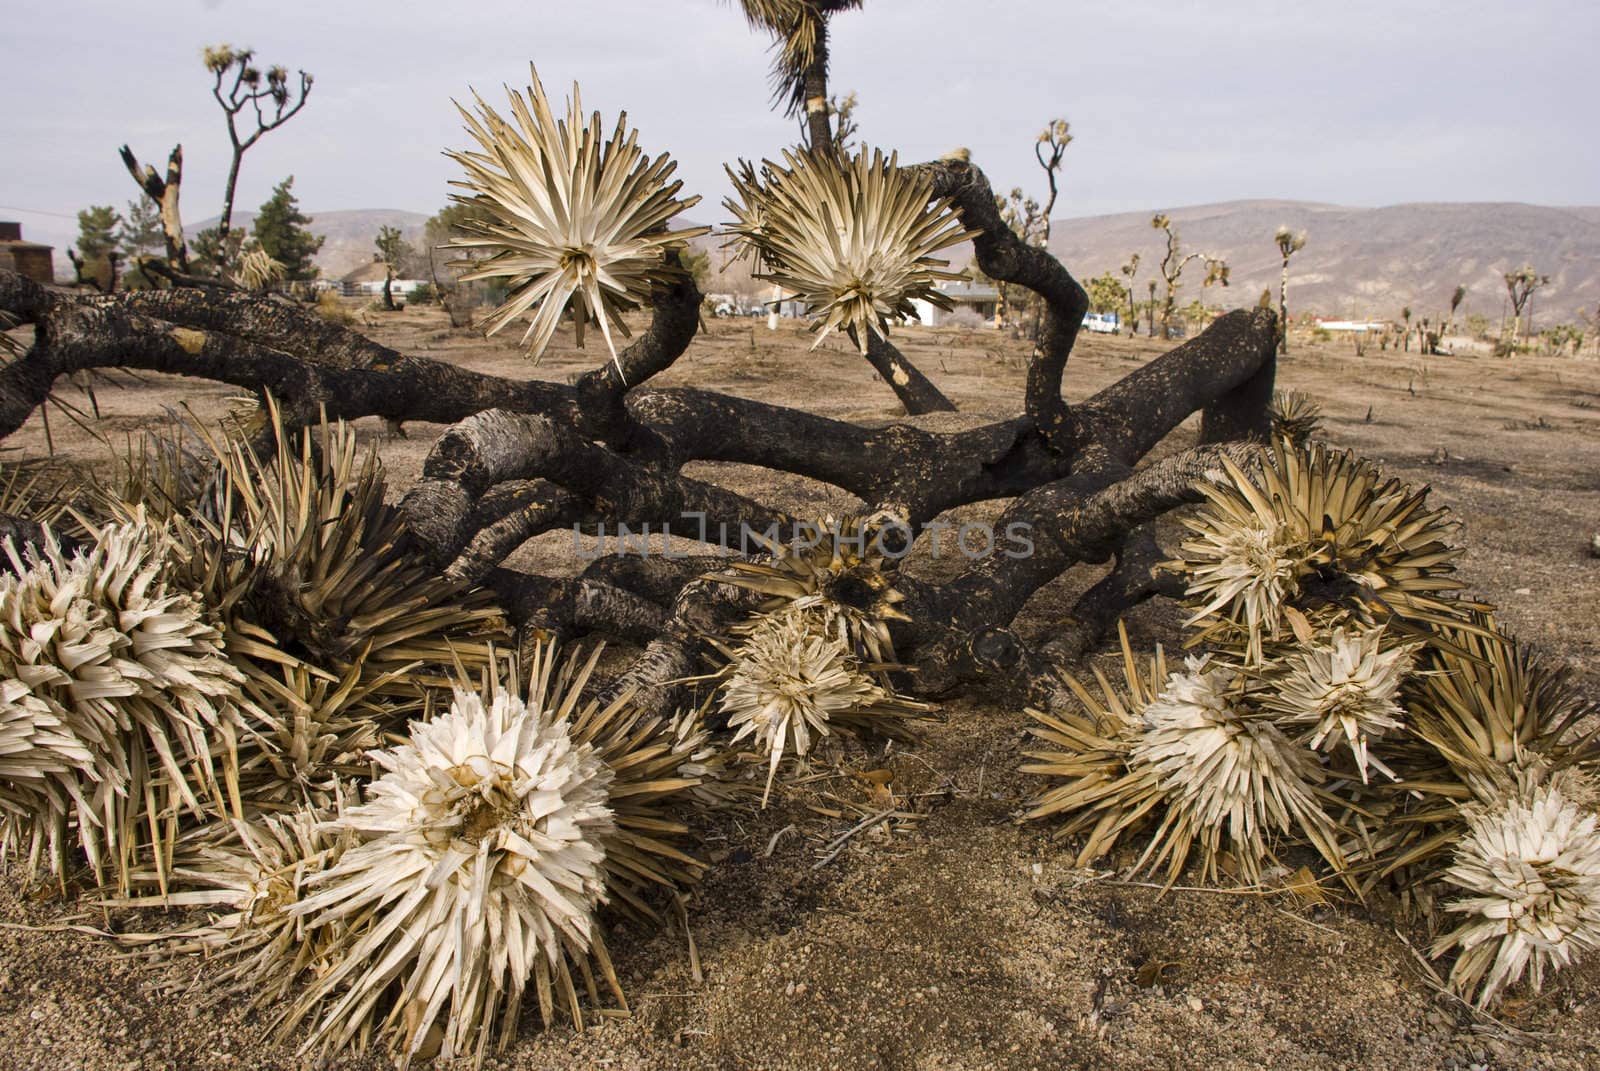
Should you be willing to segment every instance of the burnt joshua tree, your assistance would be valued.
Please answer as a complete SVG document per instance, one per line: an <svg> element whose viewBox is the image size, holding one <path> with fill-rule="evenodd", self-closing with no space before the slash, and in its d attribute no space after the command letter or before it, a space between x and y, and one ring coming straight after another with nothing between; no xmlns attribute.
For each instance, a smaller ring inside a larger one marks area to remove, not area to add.
<svg viewBox="0 0 1600 1071"><path fill-rule="evenodd" d="M1121 266L1120 271L1127 281L1124 288L1127 301L1128 316L1127 323L1128 334L1130 338L1136 336L1138 313L1136 291L1134 285L1140 262L1140 253L1134 252L1127 263Z"/></svg>
<svg viewBox="0 0 1600 1071"><path fill-rule="evenodd" d="M1282 271L1280 282L1278 309L1280 333L1279 354L1287 354L1287 327L1288 323L1286 297L1290 258L1305 245L1307 235L1303 230L1297 234L1291 231L1287 225L1280 225L1274 235L1275 243L1281 255Z"/></svg>
<svg viewBox="0 0 1600 1071"><path fill-rule="evenodd" d="M747 14L783 40L783 103L806 114L811 149L735 170L732 237L754 256L759 270L808 302L817 332L849 336L905 400L910 370L885 337L915 299L938 300L939 250L969 237L986 276L1036 293L1044 314L1015 416L951 432L910 423L860 425L699 388L651 383L694 343L701 296L678 254L691 232L667 228L686 205L667 156L646 157L620 122L610 140L574 99L560 124L536 79L505 119L483 104L466 118L475 147L452 155L466 170L463 194L486 218L455 241L472 259L467 277L508 279L507 303L487 318L491 330L527 315L535 355L565 320L603 336L605 356L573 383L501 378L396 351L297 306L240 291L180 287L107 296L64 293L0 271L0 309L37 330L28 351L0 367L0 437L22 426L59 377L100 366L145 369L229 383L273 399L288 426L368 416L447 425L402 503L414 535L446 577L491 588L512 618L566 636L595 631L642 641L645 650L611 687L636 687L643 705L665 711L701 669L707 642L749 604L745 591L702 579L706 559L601 557L572 577L534 576L503 564L529 538L552 530L664 532L697 540L704 552L757 552L740 533L790 532L807 518L684 471L697 461L741 463L821 481L854 498L891 554L942 539L942 554L958 553L948 511L986 500L1006 503L991 529L961 532L959 569L942 584L898 575L904 621L894 622L894 649L917 693L934 696L978 683L1049 709L1068 700L1056 668L1080 657L1129 606L1173 587L1150 567L1171 556L1153 538L1154 520L1200 497L1195 484L1229 458L1242 463L1267 431L1279 330L1271 309L1229 312L1200 334L1090 397L1069 404L1062 389L1088 297L1064 264L1004 225L987 176L964 152L913 165L863 149L850 159L814 148L833 144L825 105L827 16L845 4L747 2ZM1009 628L1032 594L1070 569L1115 564L1077 601L1047 647L1025 644ZM1144 468L1139 461L1195 411L1202 413L1198 437ZM647 307L650 322L628 343L622 312ZM538 207L583 205L579 217Z"/></svg>
<svg viewBox="0 0 1600 1071"><path fill-rule="evenodd" d="M244 154L265 135L286 123L303 108L313 85L313 77L304 71L297 72L298 88L291 88L288 69L274 65L264 72L254 63L254 51L225 44L207 47L203 52L204 67L213 75L212 94L225 115L232 149L220 217L213 239L217 254L214 279L190 277L189 250L185 240L179 204L183 159L181 143L170 152L165 177L149 165L141 165L127 144L119 150L126 167L140 188L158 205L166 246L165 261L140 257L141 270L148 268L169 282L182 285L214 285L226 275L231 246L229 240L237 181Z"/></svg>

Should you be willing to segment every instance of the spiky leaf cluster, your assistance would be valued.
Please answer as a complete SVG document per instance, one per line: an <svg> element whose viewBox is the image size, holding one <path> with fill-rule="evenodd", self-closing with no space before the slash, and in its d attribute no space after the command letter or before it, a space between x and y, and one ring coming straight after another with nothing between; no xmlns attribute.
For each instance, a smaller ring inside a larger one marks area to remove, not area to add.
<svg viewBox="0 0 1600 1071"><path fill-rule="evenodd" d="M381 1043L402 1065L435 1055L471 1058L475 1066L515 1036L525 993L546 1025L564 1014L582 1028L585 1004L601 1003L596 978L617 1003L627 1006L601 932L603 910L654 918L650 889L676 895L699 879L705 865L691 854L681 810L724 760L693 713L671 718L647 716L624 694L604 705L582 696L600 653L562 655L549 643L534 648L527 690L496 666L486 670L481 688L457 687L448 706L412 723L404 737L371 755L382 775L364 787L339 786L330 806L198 832L174 873L188 887L162 902L220 911L206 926L163 934L166 952L202 952L214 963L220 994L244 993L272 1014L281 1038L307 1027L301 1052L327 1054Z"/></svg>
<svg viewBox="0 0 1600 1071"><path fill-rule="evenodd" d="M1274 438L1286 439L1296 447L1302 446L1321 432L1321 407L1310 394L1298 390L1276 390L1268 407Z"/></svg>
<svg viewBox="0 0 1600 1071"><path fill-rule="evenodd" d="M1066 679L1088 716L1029 713L1039 723L1029 731L1056 749L1028 753L1034 761L1021 769L1059 782L1035 800L1028 818L1063 818L1058 836L1086 835L1077 862L1084 866L1108 853L1127 832L1148 829L1151 837L1133 869L1164 866L1170 884L1197 855L1204 874L1214 880L1226 858L1241 880L1257 884L1278 843L1308 843L1338 870L1344 868L1340 825L1328 813L1322 784L1327 778L1313 751L1294 741L1263 707L1246 669L1208 658L1191 658L1183 668L1169 673L1159 648L1147 665L1138 663L1123 630L1123 683L1116 687L1097 669L1098 694L1070 676Z"/></svg>
<svg viewBox="0 0 1600 1071"><path fill-rule="evenodd" d="M807 757L816 739L836 732L848 736L884 735L905 737L907 720L927 716L931 707L898 695L881 685L869 667L856 660L845 640L831 633L824 611L814 608L763 614L750 621L737 645L722 649L728 661L719 675L718 710L733 733L733 741L751 740L767 767L764 804L785 756Z"/></svg>
<svg viewBox="0 0 1600 1071"><path fill-rule="evenodd" d="M1249 663L1261 661L1263 639L1281 639L1289 622L1285 611L1294 608L1322 627L1350 618L1422 628L1459 622L1474 605L1447 596L1461 585L1450 576L1459 549L1449 543L1457 527L1443 510L1428 510L1425 492L1382 477L1375 465L1314 441L1296 446L1281 438L1263 455L1259 467L1248 472L1224 458L1225 479L1199 486L1207 501L1196 515L1183 520L1191 535L1182 545L1183 559L1169 564L1187 578L1200 640L1238 644Z"/></svg>
<svg viewBox="0 0 1600 1071"><path fill-rule="evenodd" d="M1460 924L1434 942L1434 956L1459 951L1449 979L1455 991L1471 997L1480 1008L1492 1004L1507 986L1526 979L1535 991L1542 987L1546 972L1570 965L1578 955L1600 948L1600 821L1567 801L1557 783L1525 787L1493 805L1468 807L1465 815L1469 830L1457 843L1445 881L1465 895L1448 903L1446 910L1461 918Z"/></svg>
<svg viewBox="0 0 1600 1071"><path fill-rule="evenodd" d="M894 536L891 526L910 531L895 518L852 517L841 520L829 517L806 527L805 535L786 545L758 533L752 533L770 557L768 561L738 560L710 578L769 597L759 608L760 614L818 611L826 634L845 643L846 650L861 663L886 665L896 660L888 622L910 620L898 607L906 597L895 588L897 561L886 553L886 540Z"/></svg>
<svg viewBox="0 0 1600 1071"><path fill-rule="evenodd" d="M1476 615L1468 625L1440 630L1437 643L1424 648L1401 693L1408 733L1384 742L1385 759L1399 772L1398 783L1377 786L1371 806L1384 821L1364 839L1358 854L1374 863L1374 878L1400 876L1408 887L1436 880L1448 865L1451 851L1467 830L1464 806L1492 807L1567 773L1600 767L1599 704L1583 692L1569 670L1548 662L1529 646L1499 629L1488 615Z"/></svg>
<svg viewBox="0 0 1600 1071"><path fill-rule="evenodd" d="M1329 752L1347 747L1364 784L1368 781L1369 763L1393 779L1394 773L1370 752L1373 742L1404 725L1400 693L1419 643L1394 643L1382 627L1364 629L1339 626L1287 648L1276 661L1268 676L1272 686L1262 704L1287 731L1301 730L1310 748Z"/></svg>
<svg viewBox="0 0 1600 1071"><path fill-rule="evenodd" d="M0 577L0 848L22 853L30 870L43 865L60 878L73 866L68 842L76 840L97 881L110 880L126 890L133 867L153 863L155 878L165 886L173 837L180 816L196 818L238 807L236 743L245 722L239 713L241 675L222 652L222 635L199 600L173 585L166 566L166 535L138 512L127 522L93 531L91 542L69 559L52 536L29 556L7 544L14 574Z"/></svg>
<svg viewBox="0 0 1600 1071"><path fill-rule="evenodd" d="M1431 912L1441 903L1467 919L1435 944L1435 955L1457 954L1450 985L1484 1007L1520 980L1538 989L1547 970L1568 964L1600 940L1593 898L1600 889L1600 859L1588 851L1596 823L1562 799L1559 791L1570 771L1600 764L1600 706L1577 689L1573 678L1497 628L1483 606L1449 597L1450 524L1413 492L1349 455L1281 439L1254 473L1229 464L1222 483L1209 486L1180 563L1200 610L1191 621L1213 650L1170 674L1160 655L1141 667L1123 635L1123 683L1115 686L1097 669L1098 691L1066 679L1081 711L1032 712L1035 736L1047 744L1024 770L1050 779L1028 817L1059 821L1058 835L1082 837L1078 865L1095 862L1136 831L1149 837L1133 869L1165 863L1169 884L1193 861L1204 874L1259 882L1287 848L1313 848L1334 875L1359 894L1394 879L1406 901Z"/></svg>
<svg viewBox="0 0 1600 1071"><path fill-rule="evenodd" d="M366 751L378 743L381 733L422 710L429 689L448 687L454 666L480 667L488 663L491 644L506 637L503 618L482 589L469 590L438 575L423 559L397 509L385 501L385 475L374 451L360 448L353 428L334 422L291 436L274 405L262 415L276 442L268 454L239 439L210 439L217 466L203 501L184 501L188 463L159 453L160 469L139 482L144 493L173 509L172 571L176 581L194 591L221 618L229 658L244 673L244 691L260 714L251 743L239 761L243 793L259 807L326 806L335 780L366 775Z"/></svg>
<svg viewBox="0 0 1600 1071"><path fill-rule="evenodd" d="M723 202L737 219L728 229L756 257L758 277L778 284L809 309L818 343L834 330L846 330L864 353L872 333L885 337L891 322L915 318L914 301L921 299L948 310L950 302L937 288L937 281L963 278L932 254L970 237L946 197L933 201L930 180L898 165L898 158L863 149L847 160L785 152L785 164L765 162L759 177L749 163L728 171L737 196Z"/></svg>
<svg viewBox="0 0 1600 1071"><path fill-rule="evenodd" d="M572 314L581 347L585 325L597 325L620 372L615 336L630 334L622 313L651 303L654 293L683 276L674 251L709 227L667 232L667 222L699 198L677 198L682 182L669 179L676 166L665 153L653 159L643 154L621 115L609 140L604 138L598 111L585 119L576 84L563 122L557 119L534 70L525 96L510 90L510 122L475 95L476 114L460 108L467 130L479 148L447 154L464 168L467 178L452 183L468 192L453 199L474 209L449 244L487 257L457 261L462 280L504 279L509 289L506 301L487 315L482 326L491 335L526 313L531 321L522 339L535 359L543 354L564 314Z"/></svg>

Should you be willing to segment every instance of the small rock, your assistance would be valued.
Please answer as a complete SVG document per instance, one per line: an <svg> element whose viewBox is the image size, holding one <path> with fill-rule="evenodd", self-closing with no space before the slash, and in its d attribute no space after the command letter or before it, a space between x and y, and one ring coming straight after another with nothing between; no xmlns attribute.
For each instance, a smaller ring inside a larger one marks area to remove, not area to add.
<svg viewBox="0 0 1600 1071"><path fill-rule="evenodd" d="M1191 1011L1197 1013L1202 1011L1204 1007L1203 1001L1200 998L1191 996L1187 1000L1187 1005Z"/></svg>
<svg viewBox="0 0 1600 1071"><path fill-rule="evenodd" d="M1532 589L1527 587L1523 587L1515 589L1514 594L1521 595L1532 595Z"/></svg>
<svg viewBox="0 0 1600 1071"><path fill-rule="evenodd" d="M1589 550L1592 557L1600 557L1600 531L1592 535Z"/></svg>

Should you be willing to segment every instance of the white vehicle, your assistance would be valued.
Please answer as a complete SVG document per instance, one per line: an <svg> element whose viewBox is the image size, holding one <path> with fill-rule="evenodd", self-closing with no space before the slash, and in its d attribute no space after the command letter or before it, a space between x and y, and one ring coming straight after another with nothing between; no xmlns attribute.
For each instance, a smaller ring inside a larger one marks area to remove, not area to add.
<svg viewBox="0 0 1600 1071"><path fill-rule="evenodd" d="M1098 313L1090 312L1083 319L1082 326L1091 332L1098 333L1116 334L1120 329L1120 318L1116 312Z"/></svg>

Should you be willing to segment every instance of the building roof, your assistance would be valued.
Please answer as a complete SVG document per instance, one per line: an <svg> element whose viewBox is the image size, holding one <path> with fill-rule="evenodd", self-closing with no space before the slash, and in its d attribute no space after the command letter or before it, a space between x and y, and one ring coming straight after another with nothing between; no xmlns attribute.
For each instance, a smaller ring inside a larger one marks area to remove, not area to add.
<svg viewBox="0 0 1600 1071"><path fill-rule="evenodd" d="M46 251L51 251L54 247L50 245L19 239L15 240L0 238L0 250L9 251L25 251L29 250Z"/></svg>
<svg viewBox="0 0 1600 1071"><path fill-rule="evenodd" d="M956 301L975 302L997 301L999 296L997 289L993 287L969 283L961 283L942 288L938 291L946 297Z"/></svg>
<svg viewBox="0 0 1600 1071"><path fill-rule="evenodd" d="M387 274L386 264L380 259L374 259L355 268L340 277L340 281L354 283L377 282L383 282Z"/></svg>

